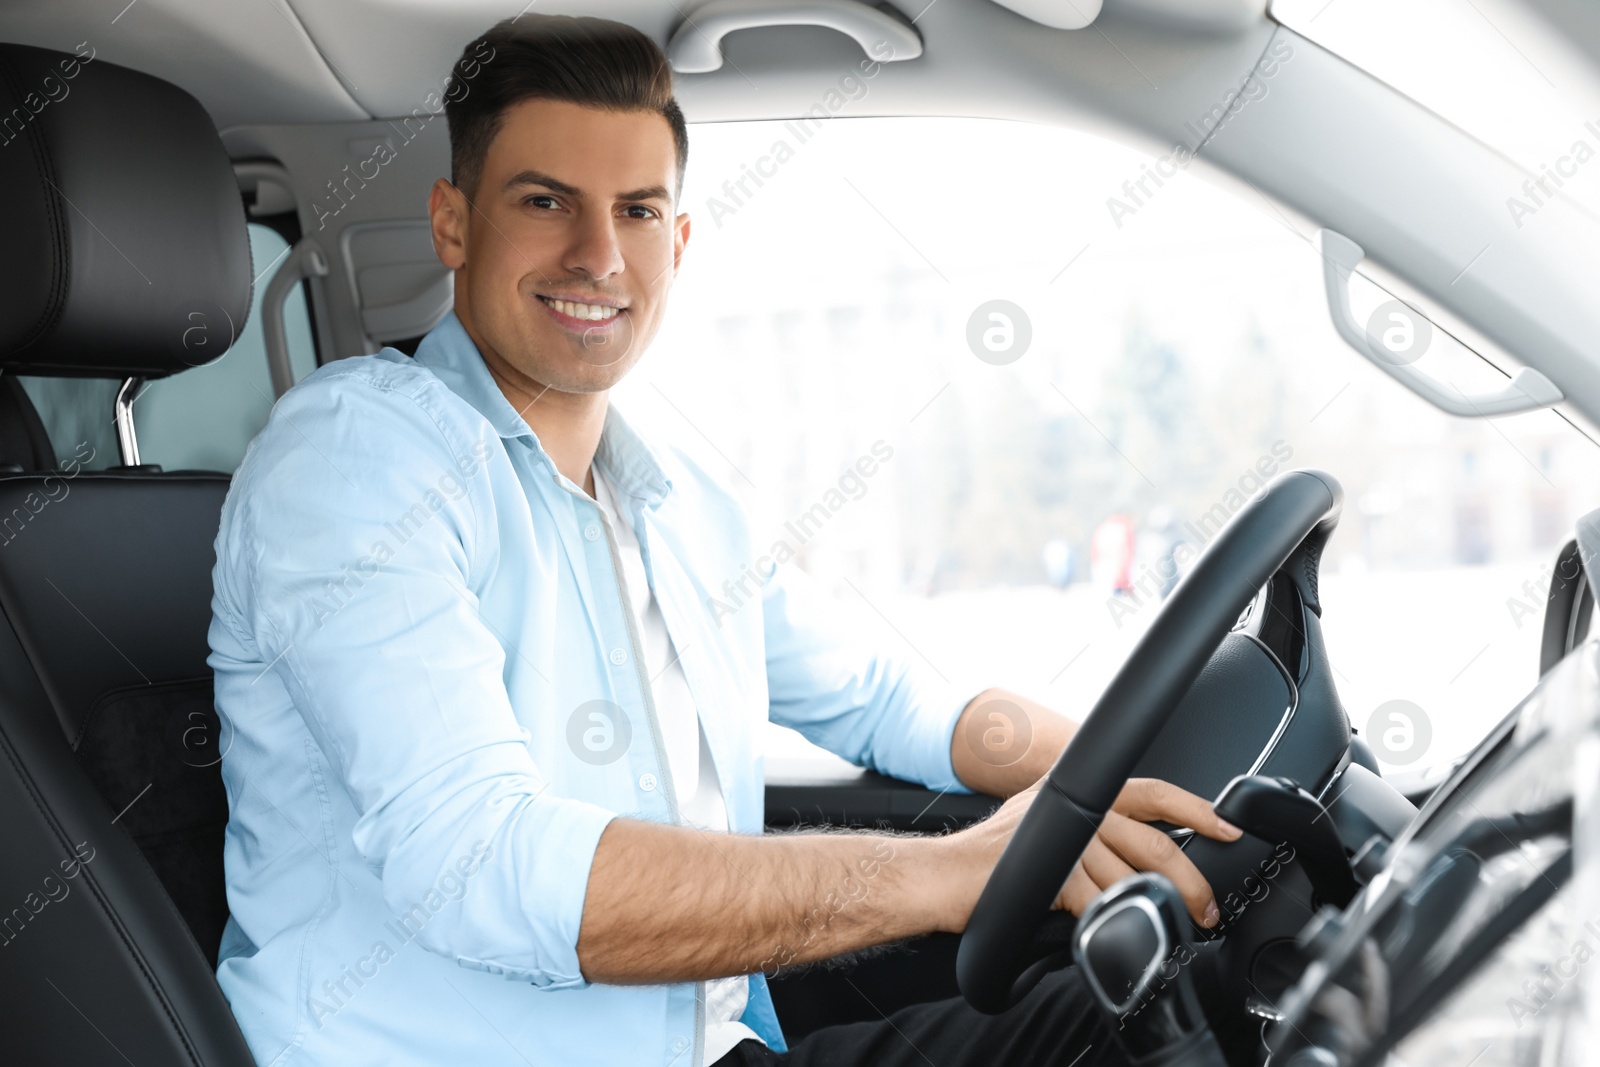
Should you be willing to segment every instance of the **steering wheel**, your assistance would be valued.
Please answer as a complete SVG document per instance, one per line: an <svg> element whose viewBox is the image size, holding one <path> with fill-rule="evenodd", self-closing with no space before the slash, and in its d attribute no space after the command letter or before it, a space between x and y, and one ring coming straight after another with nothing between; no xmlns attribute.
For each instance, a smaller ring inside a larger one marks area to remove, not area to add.
<svg viewBox="0 0 1600 1067"><path fill-rule="evenodd" d="M956 980L966 1000L978 1010L997 1015L1019 1001L1051 967L1054 952L1069 945L1074 921L1069 913L1052 911L1051 905L1139 761L1264 583L1282 569L1308 603L1317 604L1317 563L1341 513L1342 489L1335 477L1320 470L1300 469L1282 472L1233 516L1175 588L1057 761L1000 857L969 919L958 950Z"/></svg>

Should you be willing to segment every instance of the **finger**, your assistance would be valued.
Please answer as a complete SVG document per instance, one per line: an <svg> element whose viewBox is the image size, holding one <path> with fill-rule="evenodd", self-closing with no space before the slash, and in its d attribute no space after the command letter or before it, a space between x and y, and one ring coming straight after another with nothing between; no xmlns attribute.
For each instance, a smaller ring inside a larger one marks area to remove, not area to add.
<svg viewBox="0 0 1600 1067"><path fill-rule="evenodd" d="M1097 836L1085 851L1080 861L1086 873L1095 884L1103 890L1112 886L1124 878L1136 873L1135 869L1107 846L1104 841Z"/></svg>
<svg viewBox="0 0 1600 1067"><path fill-rule="evenodd" d="M1087 874L1082 864L1080 863L1075 866L1054 906L1070 911L1075 915L1081 916L1090 903L1102 892L1102 888Z"/></svg>
<svg viewBox="0 0 1600 1067"><path fill-rule="evenodd" d="M1099 835L1109 849L1134 869L1161 873L1171 881L1180 893L1191 916L1202 926L1208 928L1215 925L1220 915L1211 887L1186 854L1164 832L1111 811L1102 824Z"/></svg>
<svg viewBox="0 0 1600 1067"><path fill-rule="evenodd" d="M1235 841L1243 834L1241 830L1217 816L1210 802L1178 786L1160 779L1142 778L1128 780L1113 806L1113 810L1141 822L1159 820L1190 828L1207 837L1222 841Z"/></svg>

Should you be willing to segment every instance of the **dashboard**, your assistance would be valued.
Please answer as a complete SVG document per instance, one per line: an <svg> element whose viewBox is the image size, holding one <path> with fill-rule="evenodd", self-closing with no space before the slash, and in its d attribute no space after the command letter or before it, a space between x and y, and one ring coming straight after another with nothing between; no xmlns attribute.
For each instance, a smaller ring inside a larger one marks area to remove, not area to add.
<svg viewBox="0 0 1600 1067"><path fill-rule="evenodd" d="M1582 965L1600 950L1600 923L1582 915L1574 875L1575 825L1594 831L1591 798L1600 767L1600 642L1590 641L1562 660L1430 798L1412 827L1391 845L1380 870L1344 912L1324 908L1299 938L1312 962L1281 1003L1281 1016L1266 1036L1275 1064L1403 1064L1550 1065L1575 1049L1564 1036Z"/></svg>

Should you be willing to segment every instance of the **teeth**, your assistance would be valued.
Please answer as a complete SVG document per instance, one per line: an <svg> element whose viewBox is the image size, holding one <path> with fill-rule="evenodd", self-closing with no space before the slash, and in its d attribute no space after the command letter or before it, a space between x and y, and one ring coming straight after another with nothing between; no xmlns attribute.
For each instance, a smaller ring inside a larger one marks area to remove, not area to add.
<svg viewBox="0 0 1600 1067"><path fill-rule="evenodd" d="M603 305L595 305L542 297L539 298L561 313L581 320L592 321L604 321L614 317L621 311L617 308Z"/></svg>

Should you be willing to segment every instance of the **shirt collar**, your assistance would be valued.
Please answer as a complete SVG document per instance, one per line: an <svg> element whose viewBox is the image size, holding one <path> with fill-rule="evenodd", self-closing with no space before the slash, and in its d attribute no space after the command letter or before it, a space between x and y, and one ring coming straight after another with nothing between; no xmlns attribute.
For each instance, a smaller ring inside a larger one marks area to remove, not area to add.
<svg viewBox="0 0 1600 1067"><path fill-rule="evenodd" d="M452 310L417 346L415 361L429 370L453 392L473 406L503 439L526 439L539 457L554 471L554 465L530 427L502 393L471 338ZM672 487L657 455L636 433L613 404L609 403L595 460L603 467L618 492L642 498L648 505L658 503Z"/></svg>

